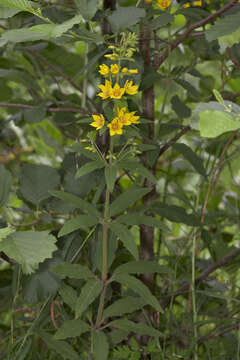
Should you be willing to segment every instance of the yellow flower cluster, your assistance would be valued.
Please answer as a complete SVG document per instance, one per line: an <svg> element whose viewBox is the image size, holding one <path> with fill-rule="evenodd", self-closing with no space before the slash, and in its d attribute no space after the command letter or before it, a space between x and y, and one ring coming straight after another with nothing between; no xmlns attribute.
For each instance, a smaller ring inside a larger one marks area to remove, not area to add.
<svg viewBox="0 0 240 360"><path fill-rule="evenodd" d="M190 4L189 2L184 4L183 7L186 8L190 7L191 6L202 6L202 0L196 0L194 1Z"/></svg>
<svg viewBox="0 0 240 360"><path fill-rule="evenodd" d="M156 0L156 6L161 9L164 10L170 6L171 4L171 0ZM146 3L152 3L153 0L145 0Z"/></svg>

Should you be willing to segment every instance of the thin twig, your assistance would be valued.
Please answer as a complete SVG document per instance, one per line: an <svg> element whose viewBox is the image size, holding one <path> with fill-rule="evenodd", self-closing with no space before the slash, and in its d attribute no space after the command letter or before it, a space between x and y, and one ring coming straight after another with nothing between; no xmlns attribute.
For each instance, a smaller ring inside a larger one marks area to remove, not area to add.
<svg viewBox="0 0 240 360"><path fill-rule="evenodd" d="M159 157L172 146L172 144L176 143L184 134L190 130L191 130L191 128L188 124L188 126L184 127L178 134L171 139L170 140L169 142L162 146L162 148L160 148L159 155Z"/></svg>
<svg viewBox="0 0 240 360"><path fill-rule="evenodd" d="M92 113L85 111L87 110L82 110L81 108L67 107L60 108L54 107L48 107L46 110L49 112L69 112L80 113L84 115L91 115ZM24 109L30 110L35 108L35 106L33 105L22 104L16 103L17 104L13 103L0 102L0 107L8 107Z"/></svg>

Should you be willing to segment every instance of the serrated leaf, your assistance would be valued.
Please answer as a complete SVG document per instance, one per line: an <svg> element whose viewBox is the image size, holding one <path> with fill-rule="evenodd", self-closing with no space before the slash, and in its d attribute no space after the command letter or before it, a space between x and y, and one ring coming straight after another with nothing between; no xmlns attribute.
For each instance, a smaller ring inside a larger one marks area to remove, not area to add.
<svg viewBox="0 0 240 360"><path fill-rule="evenodd" d="M39 205L40 201L49 197L50 197L49 191L55 189L59 185L60 181L60 177L56 169L49 166L43 165L25 164L21 170L20 179L20 190L25 199L36 205Z"/></svg>
<svg viewBox="0 0 240 360"><path fill-rule="evenodd" d="M171 221L179 223L183 223L190 226L201 226L201 224L198 218L193 214L188 214L184 208L179 206L173 205L168 205L164 203L157 202L153 204L150 207L155 213Z"/></svg>
<svg viewBox="0 0 240 360"><path fill-rule="evenodd" d="M116 32L123 29L128 28L131 26L136 24L141 18L145 16L145 10L141 8L137 8L134 6L129 6L127 7L118 7L118 9L114 11L113 11L112 15L108 16L108 20L111 25L113 31Z"/></svg>
<svg viewBox="0 0 240 360"><path fill-rule="evenodd" d="M199 127L201 136L209 138L213 138L227 132L236 130L240 128L240 120L236 120L230 115L224 112L220 111L215 111L205 110L199 114L200 118L199 123Z"/></svg>
<svg viewBox="0 0 240 360"><path fill-rule="evenodd" d="M118 198L114 200L110 206L110 216L114 216L118 214L135 203L136 201L140 199L149 192L150 192L150 189L146 188L138 188L134 187L130 189L121 194Z"/></svg>
<svg viewBox="0 0 240 360"><path fill-rule="evenodd" d="M70 193L58 191L51 191L50 193L54 196L70 204L75 206L77 208L81 209L82 211L97 217L100 217L100 214L96 208L90 203Z"/></svg>
<svg viewBox="0 0 240 360"><path fill-rule="evenodd" d="M6 228L1 228L0 231L0 241L4 239L10 235L11 233L15 232L15 230L9 227L4 227Z"/></svg>
<svg viewBox="0 0 240 360"><path fill-rule="evenodd" d="M74 312L75 308L77 299L77 294L76 290L75 290L70 286L64 283L63 283L61 287L58 291L64 303L67 304Z"/></svg>
<svg viewBox="0 0 240 360"><path fill-rule="evenodd" d="M121 265L114 271L113 276L115 276L115 274L125 273L132 274L130 273L139 274L144 274L163 273L167 273L170 271L164 266L160 265L153 261L149 261L142 260L138 261L134 261L126 263Z"/></svg>
<svg viewBox="0 0 240 360"><path fill-rule="evenodd" d="M108 190L111 192L113 191L116 178L117 174L117 167L113 165L114 166L106 166L105 169L105 178Z"/></svg>
<svg viewBox="0 0 240 360"><path fill-rule="evenodd" d="M204 177L206 177L206 171L203 165L203 162L201 158L188 146L182 143L176 143L172 145L175 150L182 154L187 161L191 164L196 171Z"/></svg>
<svg viewBox="0 0 240 360"><path fill-rule="evenodd" d="M43 262L47 258L51 258L53 252L57 250L57 248L55 244L57 240L53 235L49 235L49 231L43 231L39 232L35 231L24 231L11 234L6 238L0 241L0 250L6 253L8 257L15 259L18 263L22 265L23 273L28 274L32 273L38 267L39 263Z"/></svg>
<svg viewBox="0 0 240 360"><path fill-rule="evenodd" d="M83 287L81 291L81 293L77 300L76 304L75 313L75 318L81 317L82 314L94 300L98 297L101 292L103 287L103 282L98 279L90 279Z"/></svg>
<svg viewBox="0 0 240 360"><path fill-rule="evenodd" d="M86 21L90 21L92 19L96 12L98 7L98 0L75 0L77 7L79 11L83 17Z"/></svg>
<svg viewBox="0 0 240 360"><path fill-rule="evenodd" d="M67 221L62 228L58 234L59 237L66 235L76 230L81 229L88 230L89 228L90 227L95 225L100 221L95 216L89 215L79 215L72 219Z"/></svg>
<svg viewBox="0 0 240 360"><path fill-rule="evenodd" d="M149 216L139 213L127 213L129 214L124 214L117 217L117 221L124 224L129 225L141 225L141 224L149 226L158 228L167 233L171 232L170 231L170 229L161 221L151 216Z"/></svg>
<svg viewBox="0 0 240 360"><path fill-rule="evenodd" d="M76 173L76 178L78 178L85 175L90 173L97 169L103 168L105 165L104 161L97 160L97 161L88 162L79 168Z"/></svg>
<svg viewBox="0 0 240 360"><path fill-rule="evenodd" d="M93 331L92 334L92 342L93 356L94 360L107 360L108 358L109 350L109 346L107 338L103 331Z"/></svg>
<svg viewBox="0 0 240 360"><path fill-rule="evenodd" d="M135 323L132 321L125 319L120 319L113 321L107 325L109 326L130 332L133 332L139 335L146 335L156 337L163 337L164 335L160 332L152 327L149 326L143 323Z"/></svg>
<svg viewBox="0 0 240 360"><path fill-rule="evenodd" d="M128 228L121 224L116 221L111 221L113 222L110 222L109 226L112 231L121 241L126 248L133 256L137 261L139 257L138 248L135 242L134 238L132 234L128 229Z"/></svg>
<svg viewBox="0 0 240 360"><path fill-rule="evenodd" d="M54 338L51 334L41 331L38 332L38 333L41 338L46 344L49 348L53 350L58 354L64 359L71 360L79 360L79 355L68 342L64 341L56 340Z"/></svg>
<svg viewBox="0 0 240 360"><path fill-rule="evenodd" d="M232 33L240 28L239 19L240 13L238 12L237 12L233 14L229 14L222 18L217 20L214 25L212 25L210 29L205 32L206 38L209 42L218 39L218 38Z"/></svg>
<svg viewBox="0 0 240 360"><path fill-rule="evenodd" d="M5 205L8 199L12 184L12 177L10 172L2 165L0 165L0 207Z"/></svg>
<svg viewBox="0 0 240 360"><path fill-rule="evenodd" d="M91 329L89 325L85 322L80 319L75 319L77 320L65 320L63 324L57 331L54 336L55 339L58 340L62 340L71 337L71 338L80 336L84 333L88 332Z"/></svg>
<svg viewBox="0 0 240 360"><path fill-rule="evenodd" d="M140 309L144 306L146 305L146 301L144 299L130 296L128 296L123 298L116 301L105 309L103 313L103 318L105 319L110 317L121 316L125 314L131 313Z"/></svg>
<svg viewBox="0 0 240 360"><path fill-rule="evenodd" d="M161 307L159 302L155 296L153 296L147 286L145 285L139 280L132 276L128 275L125 273L118 273L120 274L115 274L113 279L118 282L125 286L129 287L131 289L139 295L145 300L147 304L151 305L153 308L162 313L163 313L163 311Z"/></svg>
<svg viewBox="0 0 240 360"><path fill-rule="evenodd" d="M65 277L68 277L76 279L83 279L94 278L95 276L87 267L79 264L73 264L65 262L64 262L60 264L59 264L51 270L54 272Z"/></svg>

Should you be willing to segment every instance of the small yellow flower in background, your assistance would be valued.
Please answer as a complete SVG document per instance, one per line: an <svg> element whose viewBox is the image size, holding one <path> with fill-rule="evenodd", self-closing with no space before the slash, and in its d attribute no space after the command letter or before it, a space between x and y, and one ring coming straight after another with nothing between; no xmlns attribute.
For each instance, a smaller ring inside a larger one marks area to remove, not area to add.
<svg viewBox="0 0 240 360"><path fill-rule="evenodd" d="M118 57L119 56L115 53L111 54L108 54L104 55L105 57L111 59L109 60L115 61Z"/></svg>
<svg viewBox="0 0 240 360"><path fill-rule="evenodd" d="M193 1L193 5L196 6L202 6L202 0L195 0L197 1Z"/></svg>
<svg viewBox="0 0 240 360"><path fill-rule="evenodd" d="M112 64L111 67L111 73L115 75L119 73L120 69L118 65L119 64Z"/></svg>
<svg viewBox="0 0 240 360"><path fill-rule="evenodd" d="M190 7L190 3L185 3L183 6L183 8L187 8Z"/></svg>
<svg viewBox="0 0 240 360"><path fill-rule="evenodd" d="M171 4L171 0L157 0L156 6L160 8L160 9L164 9L168 8Z"/></svg>
<svg viewBox="0 0 240 360"><path fill-rule="evenodd" d="M101 75L106 76L109 74L109 67L105 64L103 64L98 67L100 68L99 72Z"/></svg>
<svg viewBox="0 0 240 360"><path fill-rule="evenodd" d="M98 115L97 114L93 114L92 116L94 121L90 124L92 126L96 128L96 130L98 130L102 128L104 126L105 120L104 116L102 114Z"/></svg>
<svg viewBox="0 0 240 360"><path fill-rule="evenodd" d="M132 124L137 124L140 122L138 121L140 117L139 116L135 116L136 111L132 111L134 112L131 112L128 114L129 120L131 123Z"/></svg>
<svg viewBox="0 0 240 360"><path fill-rule="evenodd" d="M105 85L100 84L100 85L97 86L103 91L97 94L97 95L101 97L103 100L109 98L107 97L111 97L112 91L112 85L110 81L109 80L105 80Z"/></svg>
<svg viewBox="0 0 240 360"><path fill-rule="evenodd" d="M151 0L145 0L146 3L151 3L153 1Z"/></svg>
<svg viewBox="0 0 240 360"><path fill-rule="evenodd" d="M118 83L115 83L114 87L112 89L110 97L114 99L121 99L121 98L123 95L125 91L125 88L121 88Z"/></svg>
<svg viewBox="0 0 240 360"><path fill-rule="evenodd" d="M122 73L127 73L128 72L128 68L127 67L123 67L125 68L122 68L121 72L122 70Z"/></svg>
<svg viewBox="0 0 240 360"><path fill-rule="evenodd" d="M118 107L117 110L117 117L114 119L116 120L123 126L131 125L130 116L129 118L129 113L126 112L126 107L124 107L120 109Z"/></svg>
<svg viewBox="0 0 240 360"><path fill-rule="evenodd" d="M129 73L132 74L137 74L138 73L138 69L129 69Z"/></svg>
<svg viewBox="0 0 240 360"><path fill-rule="evenodd" d="M122 125L118 122L116 118L114 119L113 119L111 123L107 125L109 128L110 132L110 136L113 136L117 134L121 135L122 133L122 126L124 125Z"/></svg>
<svg viewBox="0 0 240 360"><path fill-rule="evenodd" d="M125 88L125 92L130 95L133 95L137 94L138 90L138 86L137 85L133 85L133 81L131 81L127 80L124 87Z"/></svg>

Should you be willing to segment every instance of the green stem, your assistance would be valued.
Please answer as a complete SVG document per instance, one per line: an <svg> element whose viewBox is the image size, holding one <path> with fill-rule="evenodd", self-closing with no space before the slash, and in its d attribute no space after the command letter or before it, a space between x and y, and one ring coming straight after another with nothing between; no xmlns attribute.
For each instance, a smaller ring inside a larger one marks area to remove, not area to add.
<svg viewBox="0 0 240 360"><path fill-rule="evenodd" d="M191 293L192 298L193 316L193 321L194 341L194 360L198 360L198 349L197 336L198 338L197 329L197 311L196 302L195 283L195 277L196 279L195 269L196 263L195 265L196 259L196 235L195 233L193 237L192 256L192 274Z"/></svg>
<svg viewBox="0 0 240 360"><path fill-rule="evenodd" d="M87 78L87 74L88 56L88 44L89 43L85 42L85 54L84 65L85 69L84 72L83 85L82 102L82 108L85 109L86 107L87 89L88 80Z"/></svg>

